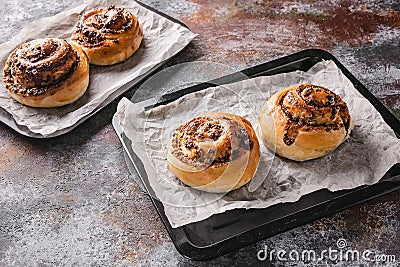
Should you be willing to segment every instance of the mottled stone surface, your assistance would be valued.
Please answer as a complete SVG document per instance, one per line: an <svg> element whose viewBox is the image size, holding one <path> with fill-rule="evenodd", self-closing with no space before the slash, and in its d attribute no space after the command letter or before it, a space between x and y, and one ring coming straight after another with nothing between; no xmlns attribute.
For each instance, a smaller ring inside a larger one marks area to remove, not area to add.
<svg viewBox="0 0 400 267"><path fill-rule="evenodd" d="M400 262L400 203L397 191L347 210L329 218L322 219L268 239L206 263L191 262L179 254L170 240L148 197L135 182L125 163L122 147L110 123L118 100L67 135L47 140L39 140L23 137L0 123L0 266L218 266L269 265L257 260L257 251L262 248L292 250L314 249L320 251L329 247L335 248L337 239L346 238L349 247L362 251L368 249L384 254L394 255ZM320 48L330 51L386 105L400 118L400 3L395 0L346 0L314 1L307 0L289 1L252 1L158 0L145 3L183 21L199 36L177 57L169 65L196 60L216 61L240 69L308 48ZM64 0L60 1L40 0L24 1L3 1L0 10L0 43L7 41L26 24L41 17L48 16L77 4L77 0ZM375 266L362 261L350 263L342 262L336 266ZM288 263L273 261L277 266L305 266L310 263Z"/></svg>

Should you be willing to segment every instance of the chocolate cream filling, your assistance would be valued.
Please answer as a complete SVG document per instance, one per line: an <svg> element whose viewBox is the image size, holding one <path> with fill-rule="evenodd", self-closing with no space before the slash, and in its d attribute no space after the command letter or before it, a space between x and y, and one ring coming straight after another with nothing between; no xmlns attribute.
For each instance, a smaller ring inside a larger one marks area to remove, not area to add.
<svg viewBox="0 0 400 267"><path fill-rule="evenodd" d="M242 150L251 150L255 144L251 141L245 128L237 122L225 117L215 118L204 116L199 116L179 126L174 133L172 137L172 153L176 158L185 163L190 164L196 167L218 166L229 163L240 156Z"/></svg>
<svg viewBox="0 0 400 267"><path fill-rule="evenodd" d="M127 10L123 8L119 8L114 6L109 6L111 7L92 10L80 16L76 29L72 37L72 39L77 41L80 45L88 47L94 47L103 45L105 40L107 40L107 34L116 34L121 33L131 28L136 20L135 20L133 15ZM111 39L115 43L119 43L118 39Z"/></svg>
<svg viewBox="0 0 400 267"><path fill-rule="evenodd" d="M300 130L305 131L310 131L314 129L321 128L325 129L327 132L337 130L340 128L344 127L347 133L350 127L350 115L346 103L337 95L331 91L323 87L309 84L303 84L294 89L290 90L279 99L279 107L287 117L283 139L284 143L288 146L294 143Z"/></svg>
<svg viewBox="0 0 400 267"><path fill-rule="evenodd" d="M16 94L37 96L41 95L58 86L65 80L70 77L77 67L79 62L79 56L73 47L64 40L56 38L46 38L31 41L18 46L12 53L9 58L4 69L4 79L7 90Z"/></svg>

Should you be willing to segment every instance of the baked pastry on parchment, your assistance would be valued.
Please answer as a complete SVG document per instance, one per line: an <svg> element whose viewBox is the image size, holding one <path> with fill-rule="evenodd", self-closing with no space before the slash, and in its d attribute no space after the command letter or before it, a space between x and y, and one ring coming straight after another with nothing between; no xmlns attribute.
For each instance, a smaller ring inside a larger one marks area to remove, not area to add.
<svg viewBox="0 0 400 267"><path fill-rule="evenodd" d="M9 56L5 64L4 71L4 80L7 89L12 97L19 102L28 106L35 107L57 107L72 103L82 96L85 92L88 86L89 80L89 64L86 56L80 47L58 38L41 38L24 43L18 46Z"/></svg>
<svg viewBox="0 0 400 267"><path fill-rule="evenodd" d="M277 92L268 100L262 109L259 119L258 118L263 142L268 148L275 151L279 155L297 161L303 161L320 157L325 155L334 150L349 136L352 126L351 118L346 104L339 96L328 89L321 86L309 84L302 84L290 87Z"/></svg>
<svg viewBox="0 0 400 267"><path fill-rule="evenodd" d="M257 169L260 157L260 152L259 143L255 133L249 121L239 116L231 114L218 112L213 112L194 118L187 122L179 126L173 134L171 141L167 149L167 158L171 171L184 183L199 190L218 193L231 191L244 185L252 179Z"/></svg>
<svg viewBox="0 0 400 267"><path fill-rule="evenodd" d="M91 64L98 65L112 65L124 61L130 57L139 47L143 38L143 29L137 18L129 10L119 7L111 6L89 10L80 16L76 29L71 38L71 42L81 46L84 51L87 55Z"/></svg>

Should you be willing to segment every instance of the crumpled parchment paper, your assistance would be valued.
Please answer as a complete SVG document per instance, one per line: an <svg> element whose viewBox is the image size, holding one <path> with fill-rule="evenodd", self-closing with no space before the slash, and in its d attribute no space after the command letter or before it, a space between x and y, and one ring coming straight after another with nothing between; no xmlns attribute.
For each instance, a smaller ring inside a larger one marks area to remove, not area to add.
<svg viewBox="0 0 400 267"><path fill-rule="evenodd" d="M359 186L378 182L390 167L400 161L400 142L390 127L386 124L377 110L358 92L333 61L323 61L315 65L307 72L299 71L271 76L258 77L227 85L214 87L198 92L189 94L169 104L146 111L139 105L124 99L120 101L117 112L123 131L132 142L132 148L144 164L148 178L157 198L162 201L167 216L172 226L177 227L205 219L214 214L237 208L264 208L279 203L297 201L301 196L320 189L326 188L332 191L355 188ZM266 100L276 91L301 83L310 83L324 86L339 94L348 105L354 126L349 139L334 151L325 157L304 162L296 162L275 156L261 144L261 162L255 177L248 185L224 195L201 192L184 185L171 173L168 167L165 154L165 147L174 129L182 123L198 115L211 111L221 111L234 113L246 117L252 124L254 128L258 128L257 117Z"/></svg>
<svg viewBox="0 0 400 267"><path fill-rule="evenodd" d="M106 101L108 97L114 97L117 90L128 84L131 86L142 77L150 72L162 62L170 58L184 48L196 35L186 28L141 6L134 1L124 0L116 2L111 0L100 0L89 2L51 17L43 18L28 25L18 34L9 41L0 45L0 67L4 65L9 54L21 43L34 39L48 37L58 37L69 40L78 19L79 14L93 8L112 5L126 8L132 12L143 26L144 36L139 50L125 62L111 66L98 66L90 65L90 82L86 94L76 102L65 107L41 109L28 107L18 103L9 96L4 83L0 81L0 107L10 114L18 125L27 126L31 132L40 134L46 137L57 131L68 128L89 115ZM3 72L0 73L0 79L3 79Z"/></svg>

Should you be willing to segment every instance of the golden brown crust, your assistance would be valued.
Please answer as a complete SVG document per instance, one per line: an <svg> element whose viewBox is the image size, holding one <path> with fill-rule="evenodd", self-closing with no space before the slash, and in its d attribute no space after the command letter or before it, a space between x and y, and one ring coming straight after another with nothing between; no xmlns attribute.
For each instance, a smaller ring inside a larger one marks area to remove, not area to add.
<svg viewBox="0 0 400 267"><path fill-rule="evenodd" d="M81 46L84 51L87 55L91 64L100 65L112 65L123 61L127 59L138 49L143 38L143 28L139 23L137 18L126 9L111 6L106 8L98 8L89 11L80 16L76 29L71 38L71 42Z"/></svg>
<svg viewBox="0 0 400 267"><path fill-rule="evenodd" d="M20 45L9 55L4 68L4 80L7 89L14 99L23 104L34 107L56 107L68 104L73 102L83 95L87 88L89 80L89 71L87 58L80 48L61 39L57 38L41 38Z"/></svg>
<svg viewBox="0 0 400 267"><path fill-rule="evenodd" d="M177 128L172 137L167 153L167 159L171 170L183 183L200 190L211 192L227 192L239 188L251 180L255 173L259 162L260 156L259 144L255 133L250 123L245 119L239 116L231 114L218 112L214 112L197 117L183 124Z"/></svg>
<svg viewBox="0 0 400 267"><path fill-rule="evenodd" d="M348 136L351 130L351 118L346 103L337 95L331 91L321 86L306 84L301 84L284 89L276 93L267 101L262 110L259 119L260 128L263 141L268 148L275 151L278 155L294 160L301 161L321 157L336 149Z"/></svg>

